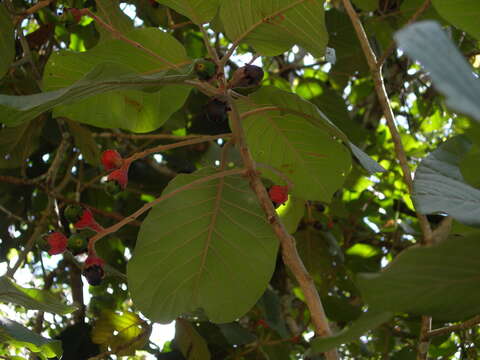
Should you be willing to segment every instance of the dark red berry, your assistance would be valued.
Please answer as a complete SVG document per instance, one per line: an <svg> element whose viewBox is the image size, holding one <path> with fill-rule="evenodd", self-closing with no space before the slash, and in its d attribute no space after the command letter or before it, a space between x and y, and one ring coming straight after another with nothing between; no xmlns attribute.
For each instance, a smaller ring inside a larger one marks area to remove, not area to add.
<svg viewBox="0 0 480 360"><path fill-rule="evenodd" d="M123 164L123 159L119 153L115 150L105 150L102 154L101 161L106 171L109 171L120 168Z"/></svg>
<svg viewBox="0 0 480 360"><path fill-rule="evenodd" d="M83 273L86 278L89 284L93 286L97 286L101 284L101 282L105 275L104 268L104 262L101 258L91 255L86 259L84 266Z"/></svg>
<svg viewBox="0 0 480 360"><path fill-rule="evenodd" d="M254 65L247 64L243 67L237 69L233 75L230 84L230 88L239 88L252 87L259 86L264 76L264 72L262 68Z"/></svg>
<svg viewBox="0 0 480 360"><path fill-rule="evenodd" d="M278 206L285 203L288 199L288 187L286 186L274 185L268 191L270 198L274 204Z"/></svg>
<svg viewBox="0 0 480 360"><path fill-rule="evenodd" d="M53 232L47 235L46 240L48 244L48 253L51 255L61 254L62 253L66 250L67 246L68 240L65 235L59 232Z"/></svg>

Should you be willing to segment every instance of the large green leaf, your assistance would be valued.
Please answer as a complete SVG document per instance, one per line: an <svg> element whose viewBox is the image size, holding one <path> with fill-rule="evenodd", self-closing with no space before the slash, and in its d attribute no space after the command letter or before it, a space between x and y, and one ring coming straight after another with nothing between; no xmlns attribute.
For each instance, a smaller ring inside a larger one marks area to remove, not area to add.
<svg viewBox="0 0 480 360"><path fill-rule="evenodd" d="M411 312L417 314L433 316L436 320L453 321L461 320L480 313L480 269L478 265L480 261L480 238L476 235L465 237L452 237L436 245L428 247L416 247L406 250L396 258L392 264L380 273L366 273L358 276L358 285L367 304L377 309L398 312Z"/></svg>
<svg viewBox="0 0 480 360"><path fill-rule="evenodd" d="M150 212L142 224L133 257L128 266L129 287L135 304L145 315L155 321L168 322L185 313L203 309L211 321L220 323L233 321L248 311L263 293L273 272L278 243L247 181L241 176L230 176L208 181L181 192L155 206ZM215 173L215 170L208 168L189 175L179 175L165 188L164 195L182 186Z"/></svg>
<svg viewBox="0 0 480 360"><path fill-rule="evenodd" d="M480 2L469 0L432 0L432 4L440 15L456 27L465 31L480 40L480 29L478 20L480 16Z"/></svg>
<svg viewBox="0 0 480 360"><path fill-rule="evenodd" d="M199 334L191 323L183 319L177 319L175 323L175 341L185 359L190 360L211 360L211 355L206 342L204 338Z"/></svg>
<svg viewBox="0 0 480 360"><path fill-rule="evenodd" d="M183 85L171 85L163 87L152 93L141 92L133 90L103 93L76 103L72 105L61 106L54 110L54 114L99 127L113 128L118 127L137 132L147 132L159 128L176 111L183 105L191 88ZM118 64L139 74L152 74L169 69L168 64L123 41L117 40L106 41L87 52L82 53L60 52L53 55L47 64L46 71L45 85L47 90L55 90L69 86L93 68L106 62ZM141 44L145 47L172 64L185 64L190 62L182 45L172 36L157 29L149 28L132 30L126 34L128 38ZM180 76L177 80L183 80Z"/></svg>
<svg viewBox="0 0 480 360"><path fill-rule="evenodd" d="M214 18L217 12L220 5L221 0L158 0L156 1L167 6L184 15L192 20L196 24L200 24L208 22Z"/></svg>
<svg viewBox="0 0 480 360"><path fill-rule="evenodd" d="M422 161L415 174L413 199L417 210L423 214L428 214L440 212L447 213L460 222L473 226L480 226L480 191L464 182L459 166L461 160L468 152L471 146L470 142L464 137L460 136L452 139L443 144Z"/></svg>
<svg viewBox="0 0 480 360"><path fill-rule="evenodd" d="M61 341L55 340L47 339L39 335L16 322L5 318L0 318L0 342L5 342L20 347L28 348L31 351L35 353L39 353L49 358L56 357L61 357L63 351Z"/></svg>
<svg viewBox="0 0 480 360"><path fill-rule="evenodd" d="M474 75L471 67L460 53L452 42L437 23L430 21L424 21L408 26L395 34L395 38L399 46L412 58L420 62L430 74L433 83L438 90L446 96L447 105L460 112L466 114L480 122L480 80Z"/></svg>
<svg viewBox="0 0 480 360"><path fill-rule="evenodd" d="M4 4L0 4L0 66L0 79L4 76L14 58L15 52L15 43L13 22Z"/></svg>
<svg viewBox="0 0 480 360"><path fill-rule="evenodd" d="M12 303L26 307L28 309L40 310L58 314L67 314L73 312L77 308L74 306L69 306L62 303L58 298L48 291L22 287L14 283L6 276L2 276L0 279L0 301Z"/></svg>
<svg viewBox="0 0 480 360"><path fill-rule="evenodd" d="M223 0L221 5L220 14L227 36L233 41L243 41L254 47L259 54L272 56L279 54L289 49L295 44L300 45L317 57L323 57L328 38L327 31L325 25L323 0Z"/></svg>
<svg viewBox="0 0 480 360"><path fill-rule="evenodd" d="M311 341L311 349L312 353L320 353L325 352L338 346L344 344L357 340L368 331L373 329L386 322L389 321L393 314L389 312L379 312L370 310L363 314L349 326L341 331L332 336L320 338L316 338Z"/></svg>
<svg viewBox="0 0 480 360"><path fill-rule="evenodd" d="M265 86L248 97L238 101L239 108L246 118L253 116L259 118L263 117L268 118L272 113L277 115L286 113L301 117L333 138L342 140L350 149L365 169L371 173L385 171L385 169L372 159L360 149L350 142L347 136L314 104L298 96L287 91L284 91L272 86Z"/></svg>

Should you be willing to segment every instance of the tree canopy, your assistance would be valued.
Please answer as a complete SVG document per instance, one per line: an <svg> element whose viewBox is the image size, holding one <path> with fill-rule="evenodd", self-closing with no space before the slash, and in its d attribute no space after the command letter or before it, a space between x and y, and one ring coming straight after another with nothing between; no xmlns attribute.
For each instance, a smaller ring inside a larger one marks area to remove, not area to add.
<svg viewBox="0 0 480 360"><path fill-rule="evenodd" d="M0 3L0 264L0 359L186 359L191 360L476 359L480 358L480 203L480 26L480 2L466 0L129 0L5 0ZM153 325L175 323L175 337L161 346L151 340Z"/></svg>

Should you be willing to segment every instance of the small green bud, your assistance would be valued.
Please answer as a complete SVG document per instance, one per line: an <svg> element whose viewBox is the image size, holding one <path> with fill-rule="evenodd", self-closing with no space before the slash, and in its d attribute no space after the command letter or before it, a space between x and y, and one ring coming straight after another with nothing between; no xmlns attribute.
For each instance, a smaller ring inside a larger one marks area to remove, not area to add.
<svg viewBox="0 0 480 360"><path fill-rule="evenodd" d="M110 180L105 183L105 190L108 195L113 196L117 195L119 193L123 190L120 184L115 180Z"/></svg>
<svg viewBox="0 0 480 360"><path fill-rule="evenodd" d="M77 233L72 235L71 235L68 240L68 248L75 254L80 252L86 249L87 245L87 239L85 235L81 233Z"/></svg>
<svg viewBox="0 0 480 360"><path fill-rule="evenodd" d="M207 81L213 78L217 70L217 68L216 64L211 61L202 59L201 59L196 62L194 66L194 70L197 76L200 80Z"/></svg>
<svg viewBox="0 0 480 360"><path fill-rule="evenodd" d="M67 206L66 206L64 210L64 216L67 221L71 223L75 223L81 219L84 210L83 207L77 204L71 204Z"/></svg>

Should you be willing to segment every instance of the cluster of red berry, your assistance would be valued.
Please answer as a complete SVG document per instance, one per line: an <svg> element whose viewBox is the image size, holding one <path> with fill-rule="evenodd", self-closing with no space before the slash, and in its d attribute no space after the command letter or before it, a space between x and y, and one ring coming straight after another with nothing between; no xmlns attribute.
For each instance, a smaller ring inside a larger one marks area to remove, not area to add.
<svg viewBox="0 0 480 360"><path fill-rule="evenodd" d="M101 160L104 167L106 171L110 171L109 175L108 175L105 189L110 195L114 195L125 189L128 183L128 172L131 162L124 159L121 156L116 150L107 150L103 152Z"/></svg>

